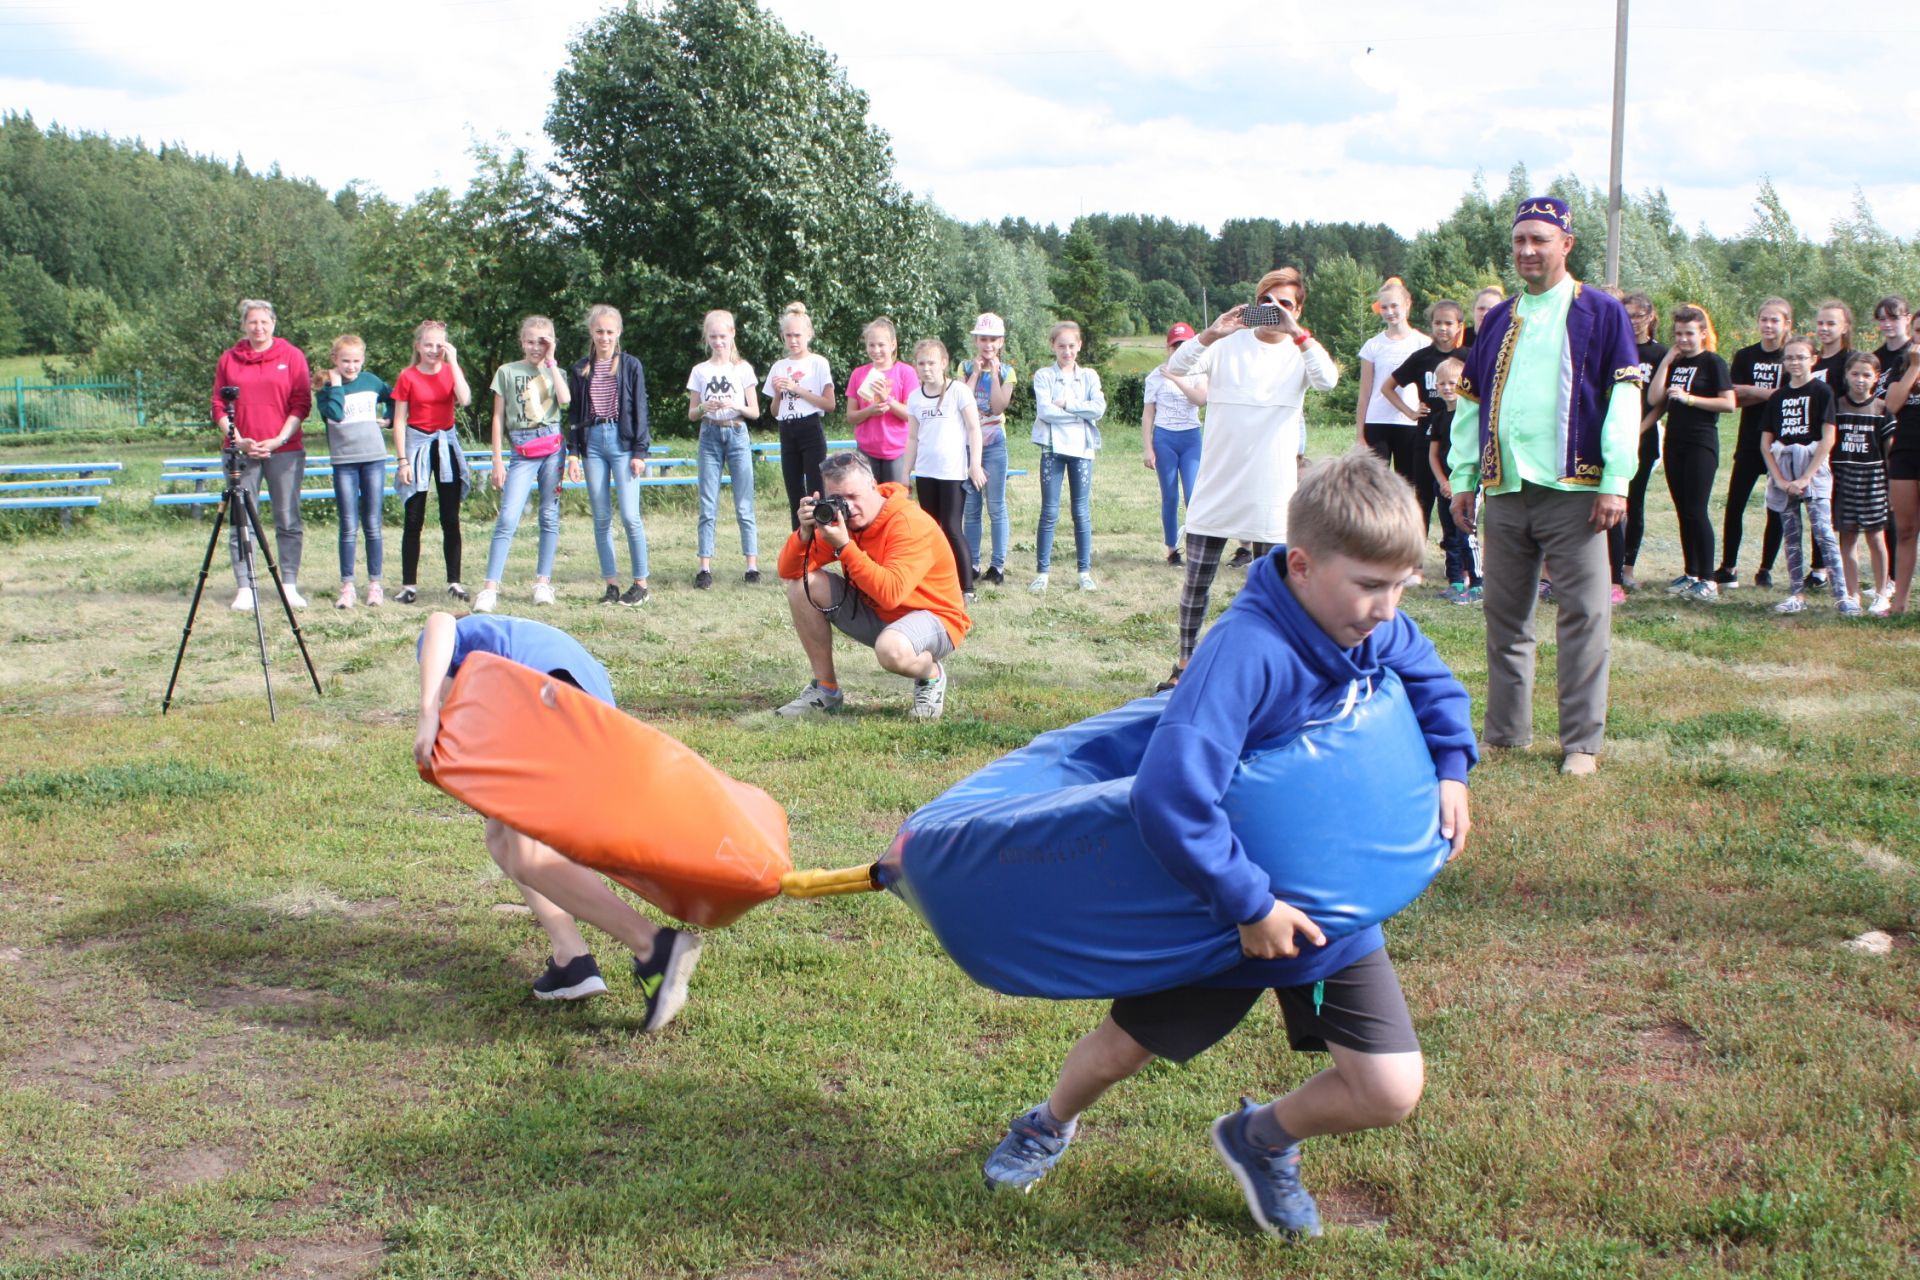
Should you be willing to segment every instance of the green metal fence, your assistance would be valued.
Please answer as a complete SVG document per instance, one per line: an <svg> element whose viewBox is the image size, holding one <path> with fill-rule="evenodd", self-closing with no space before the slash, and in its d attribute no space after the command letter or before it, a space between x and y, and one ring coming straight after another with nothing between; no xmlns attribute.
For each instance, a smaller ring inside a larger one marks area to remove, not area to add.
<svg viewBox="0 0 1920 1280"><path fill-rule="evenodd" d="M147 393L142 374L136 370L131 381L66 383L32 383L16 376L10 387L0 382L0 408L5 410L0 430L12 433L47 432L78 428L135 428L147 426Z"/></svg>

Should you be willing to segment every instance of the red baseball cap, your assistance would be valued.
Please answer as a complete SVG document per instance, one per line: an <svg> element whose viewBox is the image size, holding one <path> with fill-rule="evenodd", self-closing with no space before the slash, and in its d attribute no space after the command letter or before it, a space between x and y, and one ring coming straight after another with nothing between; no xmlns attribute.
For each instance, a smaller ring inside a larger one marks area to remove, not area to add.
<svg viewBox="0 0 1920 1280"><path fill-rule="evenodd" d="M1191 325L1182 322L1173 324L1167 334L1167 345L1172 346L1194 337L1196 332Z"/></svg>

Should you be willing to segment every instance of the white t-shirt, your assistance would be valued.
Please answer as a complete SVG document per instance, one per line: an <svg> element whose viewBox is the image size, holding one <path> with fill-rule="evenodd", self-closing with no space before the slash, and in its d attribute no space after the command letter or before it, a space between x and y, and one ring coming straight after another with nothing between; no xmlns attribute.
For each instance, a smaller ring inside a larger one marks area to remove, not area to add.
<svg viewBox="0 0 1920 1280"><path fill-rule="evenodd" d="M1184 431L1199 429L1202 425L1199 406L1195 405L1177 385L1167 379L1162 366L1150 372L1144 381L1143 392L1145 400L1155 406L1154 426L1155 430Z"/></svg>
<svg viewBox="0 0 1920 1280"><path fill-rule="evenodd" d="M685 388L703 400L723 401L730 407L710 413L705 421L732 423L740 420L748 390L754 385L755 375L750 363L743 361L724 363L708 360L694 366Z"/></svg>
<svg viewBox="0 0 1920 1280"><path fill-rule="evenodd" d="M916 439L915 474L921 478L956 481L968 478L967 436L965 410L970 404L970 396L965 383L950 381L938 398L929 396L917 385L906 402Z"/></svg>
<svg viewBox="0 0 1920 1280"><path fill-rule="evenodd" d="M1384 386L1405 359L1416 351L1431 345L1431 338L1417 331L1410 331L1406 337L1398 340L1391 339L1383 332L1372 337L1360 348L1359 357L1373 364L1373 390L1367 406L1365 421L1369 423L1411 426L1415 423L1384 397Z"/></svg>
<svg viewBox="0 0 1920 1280"><path fill-rule="evenodd" d="M822 413L818 407L794 395L776 395L772 381L776 376L793 380L811 395L824 396L833 386L829 363L824 357L816 353L811 353L797 360L784 356L773 362L761 391L774 406L774 416L779 420L795 419Z"/></svg>

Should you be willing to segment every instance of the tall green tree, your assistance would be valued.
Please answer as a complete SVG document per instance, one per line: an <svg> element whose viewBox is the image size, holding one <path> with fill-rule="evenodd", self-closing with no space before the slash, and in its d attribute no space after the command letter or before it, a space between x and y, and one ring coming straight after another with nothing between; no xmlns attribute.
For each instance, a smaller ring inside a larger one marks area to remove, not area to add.
<svg viewBox="0 0 1920 1280"><path fill-rule="evenodd" d="M860 331L878 313L893 316L904 344L936 331L934 216L894 181L889 139L868 121L868 100L817 42L786 27L752 0L670 0L656 10L630 5L603 15L572 43L546 126L556 148L559 193L606 299L627 312L626 345L653 368L655 386L670 387L698 354L701 317L711 307L735 312L740 351L759 364L778 352L777 316L787 301L803 300L812 312L819 348L840 369L863 359Z"/></svg>
<svg viewBox="0 0 1920 1280"><path fill-rule="evenodd" d="M1115 349L1110 339L1125 324L1125 307L1114 297L1110 270L1104 250L1088 229L1076 222L1063 244L1061 268L1053 275L1053 289L1058 301L1057 309L1062 319L1076 322L1082 330L1083 346L1080 358L1086 364L1098 366L1110 359Z"/></svg>

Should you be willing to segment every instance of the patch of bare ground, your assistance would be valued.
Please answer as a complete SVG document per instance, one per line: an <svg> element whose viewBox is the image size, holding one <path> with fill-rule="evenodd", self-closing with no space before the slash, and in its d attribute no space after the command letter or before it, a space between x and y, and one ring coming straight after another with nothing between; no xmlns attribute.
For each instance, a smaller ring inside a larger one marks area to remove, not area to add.
<svg viewBox="0 0 1920 1280"><path fill-rule="evenodd" d="M97 1242L93 1237L73 1231L70 1227L33 1225L17 1226L0 1223L0 1259L10 1257L44 1261L52 1261L74 1255L90 1255L97 1247Z"/></svg>
<svg viewBox="0 0 1920 1280"><path fill-rule="evenodd" d="M245 1164L245 1157L233 1148L193 1146L159 1154L148 1166L148 1176L152 1185L160 1190L174 1190L223 1179L241 1170Z"/></svg>
<svg viewBox="0 0 1920 1280"><path fill-rule="evenodd" d="M338 1003L327 993L306 989L241 983L195 992L190 1001L192 1007L202 1010L219 1010L265 1008L290 1008L305 1009Z"/></svg>
<svg viewBox="0 0 1920 1280"><path fill-rule="evenodd" d="M785 1255L721 1273L723 1280L793 1280L798 1277L811 1276L819 1272L820 1254L812 1250Z"/></svg>
<svg viewBox="0 0 1920 1280"><path fill-rule="evenodd" d="M1631 1057L1628 1061L1610 1066L1601 1074L1612 1082L1677 1084L1693 1081L1707 1070L1708 1060L1704 1038L1692 1027L1681 1021L1668 1019L1633 1033Z"/></svg>
<svg viewBox="0 0 1920 1280"><path fill-rule="evenodd" d="M311 1238L244 1243L224 1258L208 1256L202 1260L215 1265L225 1260L233 1274L268 1277L272 1280L358 1280L377 1272L386 1252L385 1240L378 1231L362 1228Z"/></svg>
<svg viewBox="0 0 1920 1280"><path fill-rule="evenodd" d="M1314 1192L1324 1223L1362 1230L1387 1230L1391 1221L1390 1206L1386 1199L1369 1188L1353 1185L1341 1185Z"/></svg>

